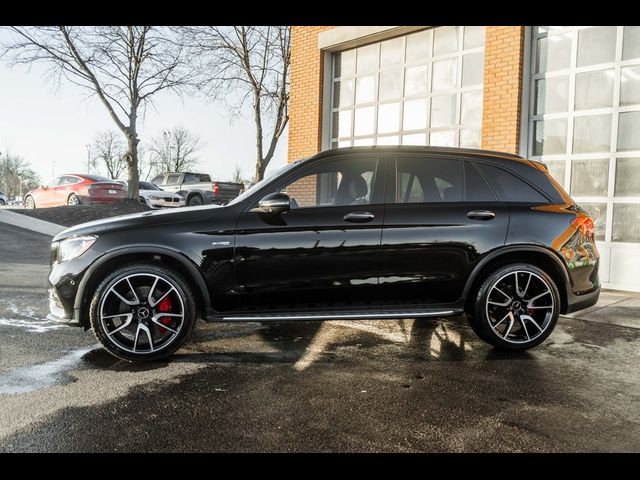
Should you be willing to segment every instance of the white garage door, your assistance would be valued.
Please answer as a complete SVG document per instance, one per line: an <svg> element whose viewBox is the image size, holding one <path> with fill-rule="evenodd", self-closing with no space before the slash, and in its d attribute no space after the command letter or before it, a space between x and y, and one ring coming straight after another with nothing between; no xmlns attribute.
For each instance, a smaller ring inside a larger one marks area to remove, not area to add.
<svg viewBox="0 0 640 480"><path fill-rule="evenodd" d="M581 205L588 209L596 220L598 245L602 256L601 279L607 287L640 291L640 158L640 26L555 27L540 26L532 28L530 94L528 136L528 154L530 158L544 161L552 173Z"/></svg>

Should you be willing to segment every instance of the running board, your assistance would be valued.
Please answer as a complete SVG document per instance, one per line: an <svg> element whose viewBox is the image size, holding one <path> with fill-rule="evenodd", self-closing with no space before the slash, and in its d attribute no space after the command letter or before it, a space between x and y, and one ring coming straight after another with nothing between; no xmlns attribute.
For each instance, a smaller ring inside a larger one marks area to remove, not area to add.
<svg viewBox="0 0 640 480"><path fill-rule="evenodd" d="M265 314L259 315L251 314L225 315L212 315L206 321L265 321L320 320L338 320L347 319L351 320L360 319L385 319L429 317L439 317L463 314L463 310L435 310L431 311L425 310L416 311L402 310L404 311L366 312L353 312L318 314L314 313L306 314L302 313L298 314L282 313L284 314Z"/></svg>

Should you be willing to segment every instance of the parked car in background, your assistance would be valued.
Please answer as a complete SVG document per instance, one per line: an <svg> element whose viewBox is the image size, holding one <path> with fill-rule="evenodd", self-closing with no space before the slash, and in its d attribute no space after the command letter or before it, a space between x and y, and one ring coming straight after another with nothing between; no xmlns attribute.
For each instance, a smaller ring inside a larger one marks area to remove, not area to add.
<svg viewBox="0 0 640 480"><path fill-rule="evenodd" d="M175 173L169 172L158 175L151 182L166 191L180 194L185 199L188 206L194 206L208 204L226 204L235 198L244 191L244 185L240 183L212 181L208 174L194 173Z"/></svg>
<svg viewBox="0 0 640 480"><path fill-rule="evenodd" d="M0 192L0 206L4 206L8 204L8 199L6 195L1 191Z"/></svg>
<svg viewBox="0 0 640 480"><path fill-rule="evenodd" d="M150 212L83 224L62 232L53 239L49 283L50 319L91 329L111 354L129 360L157 360L173 353L191 333L197 320L245 322L378 319L458 316L465 313L478 337L500 349L524 350L542 343L552 332L560 315L593 306L600 296L599 261L592 218L556 182L543 164L505 153L452 148L404 147L357 147L327 150L306 160L293 162L225 206L185 209L179 212Z"/></svg>
<svg viewBox="0 0 640 480"><path fill-rule="evenodd" d="M127 189L120 182L99 176L80 174L64 174L54 178L42 186L27 193L24 202L25 208L43 208L66 205L85 205L114 203L127 197Z"/></svg>
<svg viewBox="0 0 640 480"><path fill-rule="evenodd" d="M186 200L180 195L175 193L164 191L154 184L146 181L139 181L139 198L140 202L145 204L152 209L171 208L184 207L186 204ZM126 189L128 186L128 181L122 181Z"/></svg>

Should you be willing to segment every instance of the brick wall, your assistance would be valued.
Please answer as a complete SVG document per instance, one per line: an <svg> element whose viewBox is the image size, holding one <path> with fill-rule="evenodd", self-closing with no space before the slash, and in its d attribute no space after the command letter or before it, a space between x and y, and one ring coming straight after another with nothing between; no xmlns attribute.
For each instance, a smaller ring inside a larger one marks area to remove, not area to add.
<svg viewBox="0 0 640 480"><path fill-rule="evenodd" d="M483 107L482 142L482 148L519 154L519 142L523 63L524 41L524 26L494 26L486 28Z"/></svg>
<svg viewBox="0 0 640 480"><path fill-rule="evenodd" d="M332 26L293 26L291 37L291 86L289 108L288 157L290 161L319 152L321 148L322 98L324 54L318 47L318 33L333 28Z"/></svg>

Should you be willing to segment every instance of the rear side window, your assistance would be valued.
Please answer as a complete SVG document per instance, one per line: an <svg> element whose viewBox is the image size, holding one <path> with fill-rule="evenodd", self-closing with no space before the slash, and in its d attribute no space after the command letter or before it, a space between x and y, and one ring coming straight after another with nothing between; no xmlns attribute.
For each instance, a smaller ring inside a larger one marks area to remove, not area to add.
<svg viewBox="0 0 640 480"><path fill-rule="evenodd" d="M209 175L205 174L185 174L184 181L184 183L201 183L210 182L211 180Z"/></svg>
<svg viewBox="0 0 640 480"><path fill-rule="evenodd" d="M396 189L396 203L461 202L463 193L461 164L460 160L448 159L437 159L417 157L398 157L397 162Z"/></svg>
<svg viewBox="0 0 640 480"><path fill-rule="evenodd" d="M536 190L525 182L514 175L500 168L485 164L479 164L478 167L486 177L491 186L498 196L499 200L503 202L549 203L549 200Z"/></svg>
<svg viewBox="0 0 640 480"><path fill-rule="evenodd" d="M497 198L485 180L474 165L470 162L464 162L466 198L464 199L468 202L497 202Z"/></svg>

